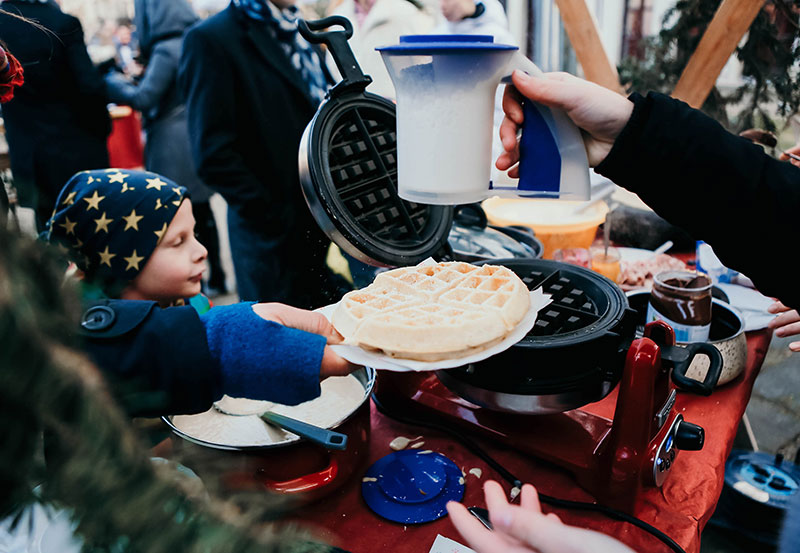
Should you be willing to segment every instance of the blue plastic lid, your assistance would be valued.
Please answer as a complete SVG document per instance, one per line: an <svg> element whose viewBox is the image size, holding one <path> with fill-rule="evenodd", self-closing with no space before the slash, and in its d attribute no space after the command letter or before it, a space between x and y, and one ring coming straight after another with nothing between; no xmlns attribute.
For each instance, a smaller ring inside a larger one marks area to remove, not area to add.
<svg viewBox="0 0 800 553"><path fill-rule="evenodd" d="M457 465L444 455L431 451L403 450L388 455L378 460L368 469L362 482L362 494L368 506L376 513L386 519L405 524L422 523L437 520L446 514L446 505L449 500L460 501L464 493L463 475Z"/></svg>
<svg viewBox="0 0 800 553"><path fill-rule="evenodd" d="M405 35L400 37L399 44L375 48L379 51L392 54L411 55L439 53L449 51L464 51L477 52L518 50L517 46L495 43L492 35Z"/></svg>

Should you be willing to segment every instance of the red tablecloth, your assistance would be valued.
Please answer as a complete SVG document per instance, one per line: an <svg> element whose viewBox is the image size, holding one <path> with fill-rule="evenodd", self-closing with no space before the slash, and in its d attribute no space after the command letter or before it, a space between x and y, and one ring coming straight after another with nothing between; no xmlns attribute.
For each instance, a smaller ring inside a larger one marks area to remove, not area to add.
<svg viewBox="0 0 800 553"><path fill-rule="evenodd" d="M771 332L763 330L747 334L748 364L742 375L707 397L679 393L675 408L688 420L702 425L707 433L703 451L680 453L663 488L648 488L641 495L634 515L666 533L689 553L699 552L701 532L714 510L723 486L724 466L757 376L769 346ZM384 520L373 513L365 504L360 494L362 470L338 491L297 512L293 518L316 530L322 539L355 553L370 553L381 551L424 553L428 551L437 534L462 541L447 517L428 524L406 526ZM373 404L371 415L372 432L367 466L391 452L389 442L397 436L424 436L424 447L444 454L465 470L481 468L482 478L467 474L464 504L485 507L481 483L487 479L499 480L509 489L497 473L455 441L440 433L398 423L378 413ZM478 440L493 457L520 479L534 484L543 493L560 498L592 502L592 497L578 487L566 472L493 443ZM667 546L642 530L597 514L544 507L545 511L554 510L565 523L595 529L616 537L641 553L669 551ZM587 409L604 416L612 416L617 395L613 391L610 396Z"/></svg>

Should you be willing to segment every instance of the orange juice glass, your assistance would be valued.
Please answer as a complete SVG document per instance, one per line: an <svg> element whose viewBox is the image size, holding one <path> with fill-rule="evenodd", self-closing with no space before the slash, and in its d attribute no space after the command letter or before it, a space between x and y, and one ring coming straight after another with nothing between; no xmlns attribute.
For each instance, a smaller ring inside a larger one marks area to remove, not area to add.
<svg viewBox="0 0 800 553"><path fill-rule="evenodd" d="M619 282L620 272L621 274L620 253L616 248L608 247L607 253L604 247L591 248L591 269L605 276L615 282Z"/></svg>

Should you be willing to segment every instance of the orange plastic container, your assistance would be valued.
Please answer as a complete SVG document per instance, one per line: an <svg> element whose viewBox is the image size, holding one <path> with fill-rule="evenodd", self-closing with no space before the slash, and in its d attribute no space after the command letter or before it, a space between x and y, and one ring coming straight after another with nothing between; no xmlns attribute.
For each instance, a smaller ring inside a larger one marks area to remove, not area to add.
<svg viewBox="0 0 800 553"><path fill-rule="evenodd" d="M482 205L490 223L498 226L521 225L531 228L544 246L543 258L551 260L554 251L565 248L589 248L595 239L599 225L605 221L609 206L603 201L593 203L557 200L519 199L493 197L484 201Z"/></svg>

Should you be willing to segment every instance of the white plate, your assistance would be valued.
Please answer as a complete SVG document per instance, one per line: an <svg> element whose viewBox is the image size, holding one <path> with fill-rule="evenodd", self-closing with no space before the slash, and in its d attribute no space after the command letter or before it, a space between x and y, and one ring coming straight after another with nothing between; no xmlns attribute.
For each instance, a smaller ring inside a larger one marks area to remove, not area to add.
<svg viewBox="0 0 800 553"><path fill-rule="evenodd" d="M366 350L354 345L334 345L330 347L336 354L353 363L378 369L400 372L417 371L429 371L459 367L483 360L506 350L518 342L528 334L535 324L538 312L550 302L550 296L543 293L542 289L538 288L530 293L531 305L528 311L516 328L502 341L480 352L463 357L432 362L427 362L393 357L370 350ZM330 319L337 304L333 304L321 308L317 310Z"/></svg>

